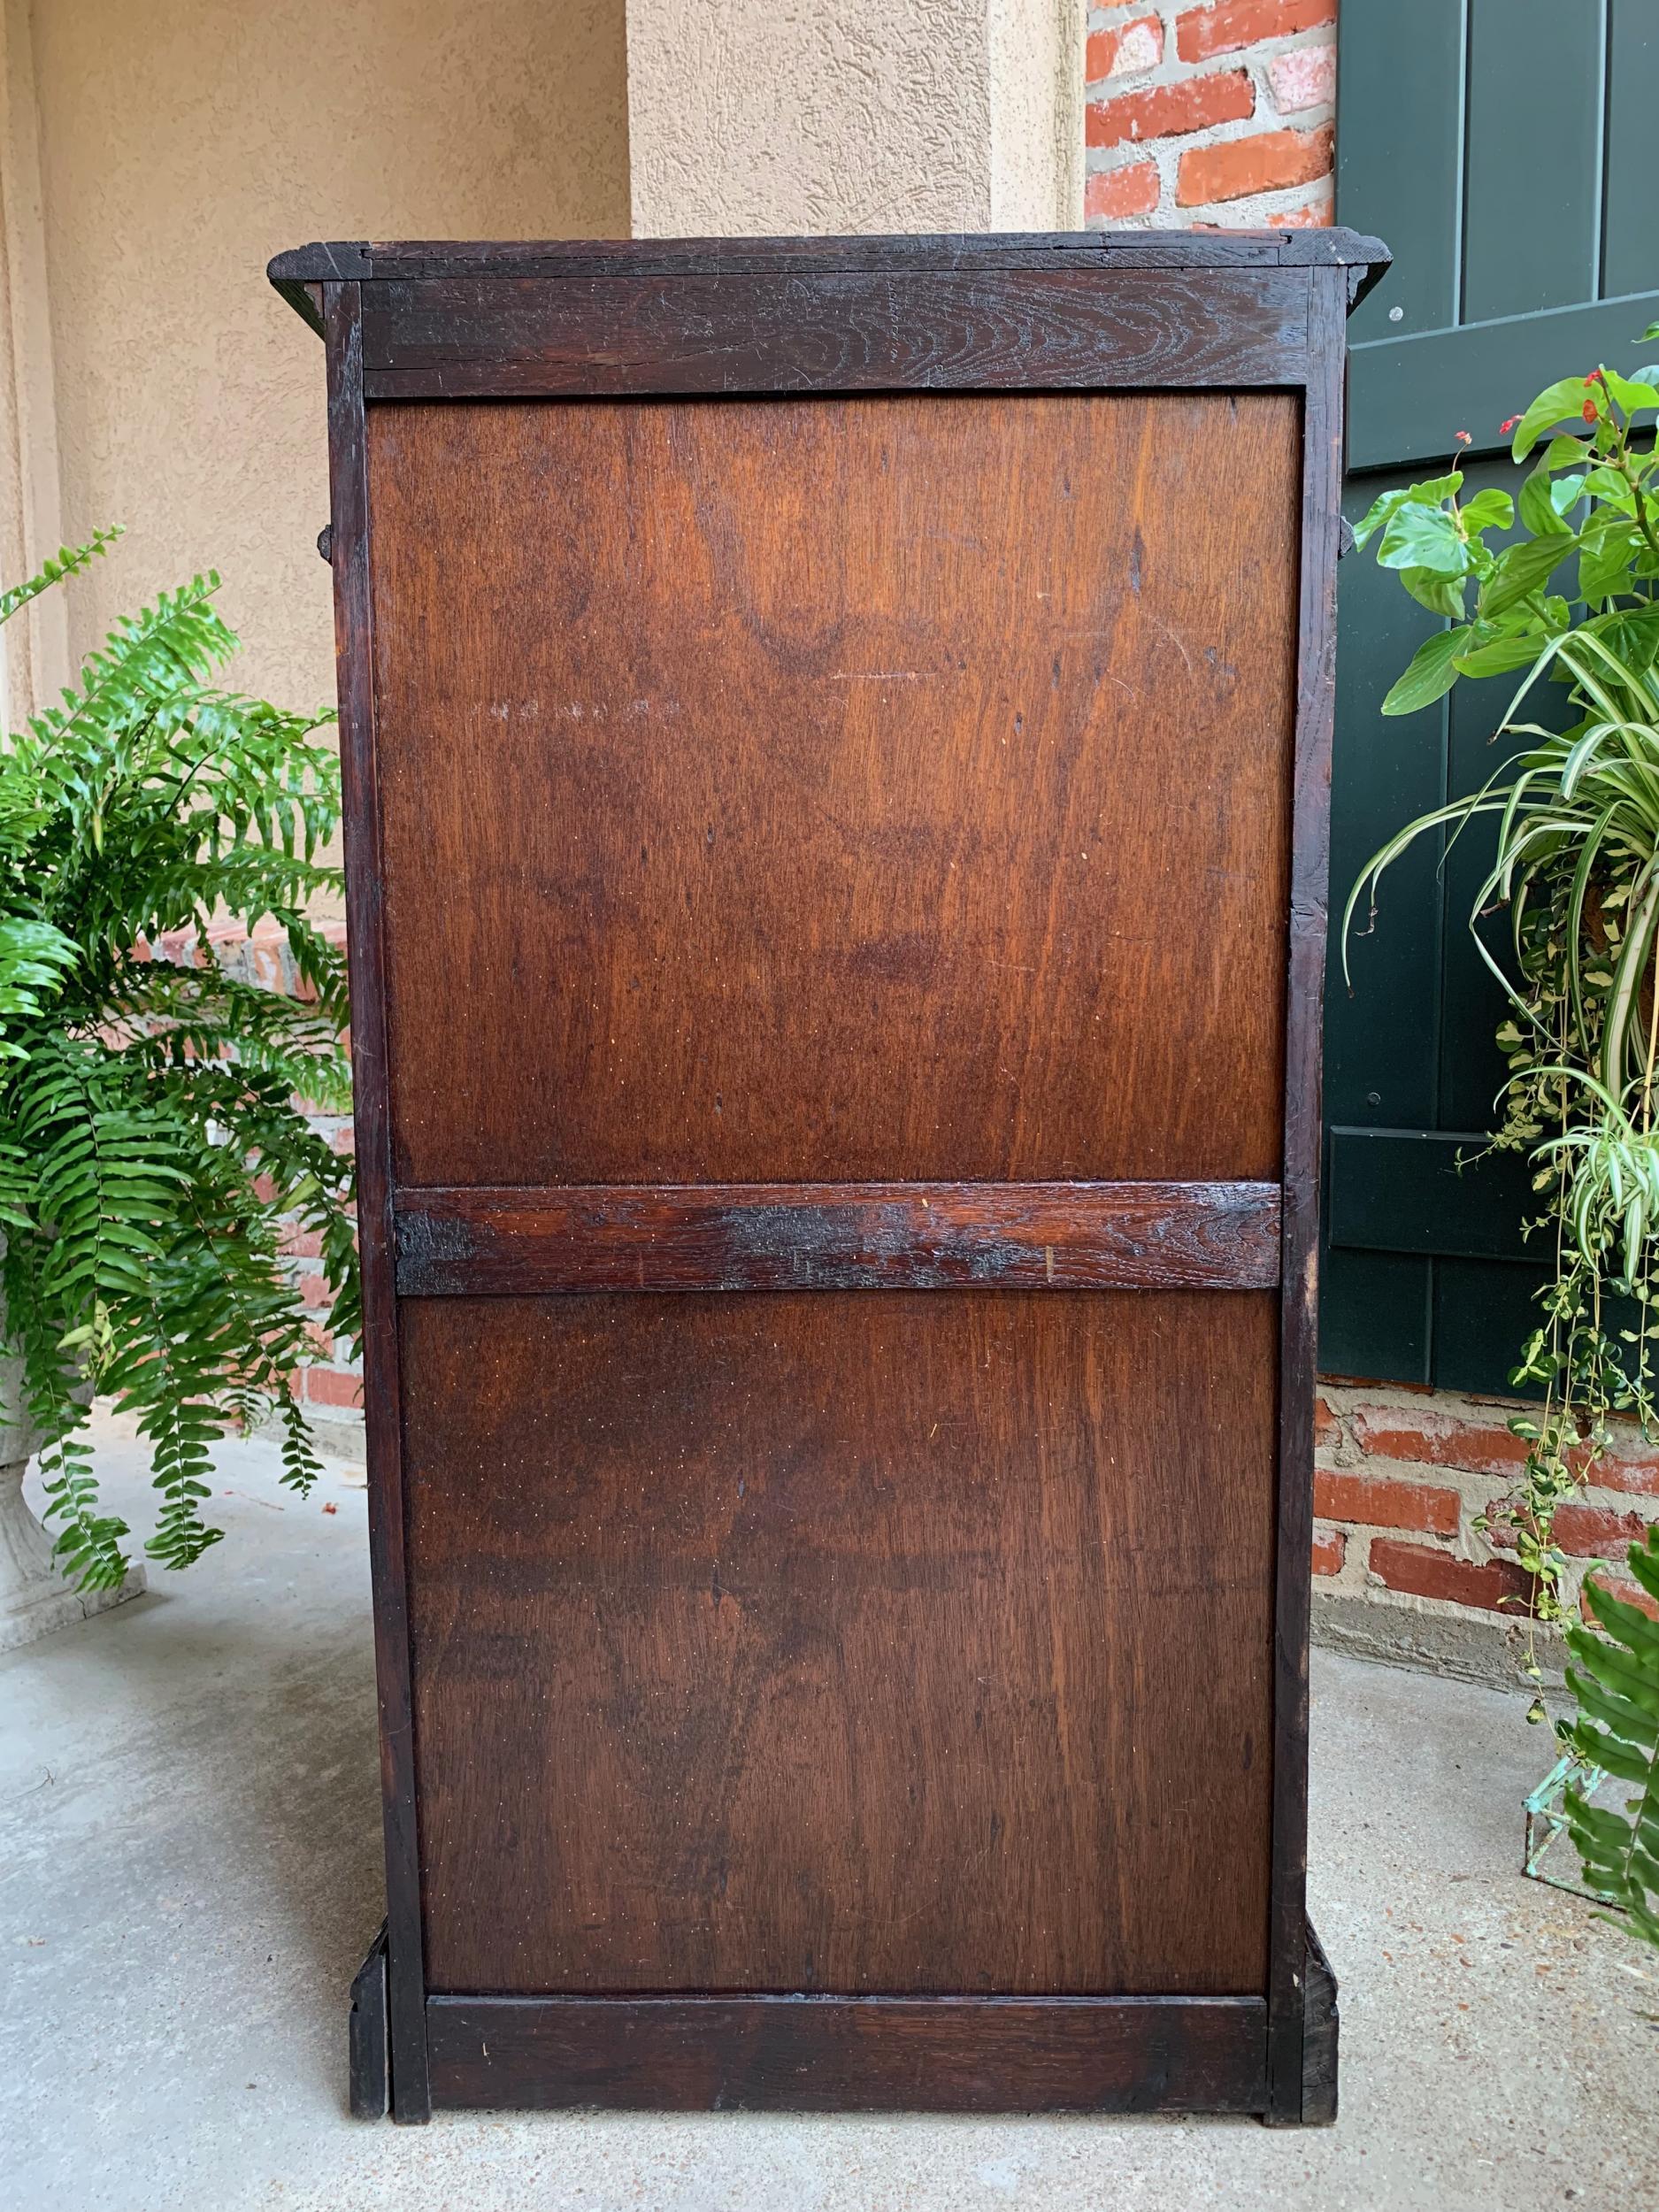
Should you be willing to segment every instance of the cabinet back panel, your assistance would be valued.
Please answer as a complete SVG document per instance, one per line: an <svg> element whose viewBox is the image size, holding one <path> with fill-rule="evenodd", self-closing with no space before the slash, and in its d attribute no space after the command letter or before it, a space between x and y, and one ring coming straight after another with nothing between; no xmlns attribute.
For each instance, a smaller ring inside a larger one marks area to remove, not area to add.
<svg viewBox="0 0 1659 2212"><path fill-rule="evenodd" d="M1302 423L1296 395L1179 393L876 396L836 401L481 402L375 406L367 419L395 1171L405 1184L1278 1177Z"/></svg>
<svg viewBox="0 0 1659 2212"><path fill-rule="evenodd" d="M401 1308L411 1647L427 1986L456 1992L674 1991L1263 1993L1270 1858L1276 1293L983 1293L970 1291L411 1299Z"/></svg>

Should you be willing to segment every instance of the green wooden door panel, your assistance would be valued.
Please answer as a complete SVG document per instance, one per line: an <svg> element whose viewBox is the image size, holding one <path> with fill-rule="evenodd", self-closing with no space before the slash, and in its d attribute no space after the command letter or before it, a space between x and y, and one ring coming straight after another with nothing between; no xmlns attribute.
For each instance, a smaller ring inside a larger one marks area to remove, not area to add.
<svg viewBox="0 0 1659 2212"><path fill-rule="evenodd" d="M1653 0L1612 0L1610 10L1605 192L1603 196L1601 291L1608 296L1644 291L1659 283L1659 242L1655 236L1655 118L1659 118L1659 8Z"/></svg>
<svg viewBox="0 0 1659 2212"><path fill-rule="evenodd" d="M1536 1210L1528 1164L1517 1153L1492 1153L1485 1131L1423 1131L1333 1126L1329 1133L1328 1238L1333 1250L1350 1248L1398 1254L1494 1260L1537 1259L1522 1237L1521 1222Z"/></svg>
<svg viewBox="0 0 1659 2212"><path fill-rule="evenodd" d="M1540 388L1562 375L1605 362L1630 375L1656 351L1639 345L1641 332L1659 316L1659 287L1613 299L1356 345L1350 357L1348 465L1353 472L1409 465L1422 475L1425 464L1444 462L1461 428L1470 431L1474 453L1500 451L1508 446L1499 424L1525 406ZM1344 210L1343 221L1357 220Z"/></svg>
<svg viewBox="0 0 1659 2212"><path fill-rule="evenodd" d="M1386 206L1394 264L1349 321L1350 342L1440 327L1455 320L1460 286L1460 240L1445 212L1461 196L1460 136L1466 31L1462 0L1357 0L1341 18L1336 142L1338 197L1343 205L1375 199L1374 180L1387 180Z"/></svg>
<svg viewBox="0 0 1659 2212"><path fill-rule="evenodd" d="M1337 926L1350 887L1389 829L1444 802L1447 764L1447 716L1444 703L1405 720L1380 723L1379 702L1417 644L1440 625L1404 597L1395 578L1357 552L1343 561L1339 578L1340 630L1333 774L1330 893L1333 920L1327 972L1325 1077L1326 1112L1333 1121L1429 1126L1435 1118L1439 1048L1437 1013L1442 960L1442 902L1436 888L1441 841L1425 838L1387 873L1380 888L1374 921L1364 908L1356 914L1345 979ZM1355 519L1368 503L1369 488L1349 486L1346 502ZM1379 726L1387 732L1387 742L1374 741Z"/></svg>
<svg viewBox="0 0 1659 2212"><path fill-rule="evenodd" d="M1471 323L1573 304L1599 296L1600 160L1605 75L1605 14L1595 0L1577 0L1568 11L1556 0L1473 0L1468 10L1463 281L1457 320Z"/></svg>
<svg viewBox="0 0 1659 2212"><path fill-rule="evenodd" d="M1319 1364L1323 1374L1354 1380L1428 1383L1431 1379L1433 1260L1353 1248L1325 1257L1319 1321Z"/></svg>
<svg viewBox="0 0 1659 2212"><path fill-rule="evenodd" d="M1445 468L1464 431L1467 485L1519 487L1499 426L1548 381L1602 361L1632 372L1659 351L1636 342L1659 313L1659 259L1652 224L1654 115L1659 111L1659 0L1350 0L1339 17L1338 219L1388 241L1395 265L1352 322L1347 513L1356 519L1380 490ZM1325 1077L1327 1133L1321 1362L1328 1372L1502 1392L1531 1327L1545 1265L1521 1239L1531 1189L1525 1162L1492 1156L1459 1174L1454 1162L1494 1125L1505 1069L1493 1035L1505 1011L1502 990L1470 941L1467 921L1492 851L1492 826L1477 824L1449 848L1427 837L1384 879L1376 929L1351 941L1352 994L1342 977L1338 926L1348 889L1368 856L1409 819L1485 782L1515 740L1496 739L1516 680L1462 686L1432 710L1386 721L1380 699L1435 623L1363 553L1343 564L1333 779ZM1558 723L1565 695L1546 684L1529 699L1526 718ZM1502 955L1507 914L1485 920L1486 941Z"/></svg>
<svg viewBox="0 0 1659 2212"><path fill-rule="evenodd" d="M1443 1258L1434 1261L1433 1296L1429 1324L1432 1348L1425 1379L1436 1387L1479 1394L1540 1394L1528 1387L1515 1386L1510 1378L1525 1342L1539 1323L1537 1295L1549 1279L1546 1266Z"/></svg>

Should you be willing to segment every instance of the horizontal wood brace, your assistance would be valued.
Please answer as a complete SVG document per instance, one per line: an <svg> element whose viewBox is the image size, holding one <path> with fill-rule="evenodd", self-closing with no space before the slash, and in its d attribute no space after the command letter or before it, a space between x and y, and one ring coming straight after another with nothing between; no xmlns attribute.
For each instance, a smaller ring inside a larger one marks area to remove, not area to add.
<svg viewBox="0 0 1659 2212"><path fill-rule="evenodd" d="M1310 372L1309 308L1312 273L1305 267L1113 269L1108 276L1056 257L1041 265L870 271L823 269L542 278L501 275L378 280L363 288L365 398L695 396L904 390L1284 387L1305 383Z"/></svg>
<svg viewBox="0 0 1659 2212"><path fill-rule="evenodd" d="M594 1997L429 1996L426 2015L433 2102L442 2107L691 2109L1046 2111L1151 2110L1263 2111L1265 2105L1266 2005L1257 1997L836 1997L749 1994L733 1996Z"/></svg>
<svg viewBox="0 0 1659 2212"><path fill-rule="evenodd" d="M780 1184L398 1189L394 1197L397 1291L403 1295L470 1295L632 1291L1268 1288L1279 1281L1280 1187L1264 1182L1120 1181L1094 1183Z"/></svg>

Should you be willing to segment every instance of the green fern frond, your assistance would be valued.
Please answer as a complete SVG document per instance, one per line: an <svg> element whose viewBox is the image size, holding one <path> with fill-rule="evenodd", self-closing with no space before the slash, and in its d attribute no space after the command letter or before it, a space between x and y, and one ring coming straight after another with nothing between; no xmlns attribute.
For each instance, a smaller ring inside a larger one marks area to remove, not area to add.
<svg viewBox="0 0 1659 2212"><path fill-rule="evenodd" d="M148 1555L168 1568L186 1567L220 1536L204 1518L214 1447L228 1431L276 1415L282 1434L283 1480L304 1489L318 1468L290 1378L314 1354L282 1241L296 1219L321 1244L336 1336L354 1341L360 1311L352 1221L353 1168L306 1120L296 1095L340 1110L349 1096L344 956L305 917L307 901L340 885L324 855L339 824L339 764L319 733L332 716L299 716L210 686L235 640L211 604L219 579L208 574L117 624L73 687L0 750L0 1212L5 1337L22 1359L29 1413L46 1435L42 1464L58 1559L84 1588L115 1586L126 1573L126 1525L102 1511L84 1424L95 1387L134 1418L162 1502ZM268 916L284 928L303 996L268 991L202 955L199 966L175 965L151 954L169 932L194 930L200 944L227 915L248 931ZM0 618L102 552L112 534L102 533L0 600Z"/></svg>
<svg viewBox="0 0 1659 2212"><path fill-rule="evenodd" d="M1585 1585L1586 1602L1602 1634L1578 1624L1567 1627L1565 1639L1575 1663L1565 1677L1578 1705L1578 1717L1559 1732L1576 1755L1631 1786L1623 1812L1593 1804L1571 1790L1563 1799L1569 1826L1590 1888L1620 1909L1633 1934L1659 1947L1659 1621L1589 1579ZM1658 1524L1630 1551L1625 1565L1642 1591L1659 1605L1659 1527Z"/></svg>
<svg viewBox="0 0 1659 2212"><path fill-rule="evenodd" d="M54 585L86 571L94 558L104 555L122 534L121 526L96 529L93 540L77 548L61 547L56 557L47 558L41 570L21 584L0 593L0 625L10 619L22 606Z"/></svg>

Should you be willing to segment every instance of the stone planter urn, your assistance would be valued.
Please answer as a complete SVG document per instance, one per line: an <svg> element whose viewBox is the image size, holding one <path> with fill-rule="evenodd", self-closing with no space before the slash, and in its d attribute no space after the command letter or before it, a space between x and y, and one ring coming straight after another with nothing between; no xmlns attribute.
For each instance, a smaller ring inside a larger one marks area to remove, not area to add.
<svg viewBox="0 0 1659 2212"><path fill-rule="evenodd" d="M0 1651L14 1648L142 1594L147 1585L144 1566L135 1563L119 1589L83 1593L76 1590L60 1571L51 1555L52 1540L23 1498L23 1484L29 1460L42 1440L24 1409L20 1386L22 1359L0 1352Z"/></svg>

